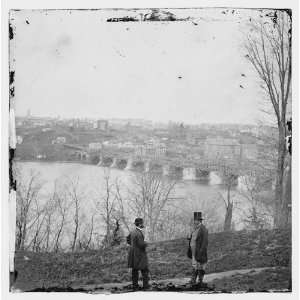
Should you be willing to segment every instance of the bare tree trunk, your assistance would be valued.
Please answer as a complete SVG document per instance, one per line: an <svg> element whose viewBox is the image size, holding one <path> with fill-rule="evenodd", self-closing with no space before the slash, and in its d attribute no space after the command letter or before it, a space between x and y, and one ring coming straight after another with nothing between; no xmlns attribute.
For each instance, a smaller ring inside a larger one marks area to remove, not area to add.
<svg viewBox="0 0 300 300"><path fill-rule="evenodd" d="M77 179L69 180L69 193L71 201L74 205L74 214L73 219L74 223L73 238L71 246L71 251L74 252L76 248L76 245L78 238L80 223L80 215L79 217L81 201L83 196L80 192L79 179L79 177L75 178Z"/></svg>
<svg viewBox="0 0 300 300"><path fill-rule="evenodd" d="M231 185L229 183L229 186L227 188L227 199L226 210L224 224L224 228L223 228L225 232L231 231L232 227L232 222L233 206L233 202L231 201L230 194Z"/></svg>
<svg viewBox="0 0 300 300"><path fill-rule="evenodd" d="M48 251L49 247L50 236L51 232L51 225L52 215L49 213L47 216L46 222L47 220L46 227L46 240L45 251Z"/></svg>
<svg viewBox="0 0 300 300"><path fill-rule="evenodd" d="M118 196L113 194L113 185L111 182L111 178L109 173L110 172L106 173L104 178L105 180L104 186L105 194L100 196L101 197L103 201L99 201L97 205L100 212L101 217L105 224L105 231L106 233L103 242L104 246L110 245L110 244L112 240L112 222L114 217L115 211L114 203Z"/></svg>
<svg viewBox="0 0 300 300"><path fill-rule="evenodd" d="M42 227L44 223L45 216L44 215L40 223L39 220L39 216L37 223L36 228L33 239L32 240L29 245L29 247L32 243L32 251L39 252L40 250L40 246L42 239L39 239L39 237Z"/></svg>
<svg viewBox="0 0 300 300"><path fill-rule="evenodd" d="M173 190L176 183L175 181L171 182L166 181L159 175L152 172L146 172L148 173L140 174L136 175L133 179L133 189L131 192L131 198L129 204L133 212L137 216L141 216L145 221L148 231L146 232L150 235L148 237L150 241L154 241L156 237L157 233L157 226L162 215L163 210L169 205L170 201L170 194Z"/></svg>
<svg viewBox="0 0 300 300"><path fill-rule="evenodd" d="M74 252L76 245L77 238L78 234L78 230L79 224L78 216L77 207L76 210L74 221L75 227L73 235L73 239L72 246L71 245L72 252Z"/></svg>
<svg viewBox="0 0 300 300"><path fill-rule="evenodd" d="M291 223L291 157L287 154L286 157L284 167L283 178L282 191L282 195L281 210L279 227L286 227L290 225Z"/></svg>
<svg viewBox="0 0 300 300"><path fill-rule="evenodd" d="M21 221L20 223L17 219L17 224L16 229L17 227L16 234L16 249L19 250L21 246L22 236L22 226Z"/></svg>
<svg viewBox="0 0 300 300"><path fill-rule="evenodd" d="M55 240L53 248L55 252L57 252L59 248L60 244L60 239L65 223L66 213L69 207L67 203L66 202L66 197L59 197L61 196L57 197L57 203L61 217L61 219L58 230L56 234Z"/></svg>
<svg viewBox="0 0 300 300"><path fill-rule="evenodd" d="M116 199L118 204L117 207L117 213L118 217L122 222L124 226L125 226L129 233L130 229L127 220L126 221L125 210L123 198L120 191L120 185L118 181L116 180L115 184L116 192Z"/></svg>
<svg viewBox="0 0 300 300"><path fill-rule="evenodd" d="M282 11L274 10L271 20L272 23L261 21L255 24L252 29L253 34L248 35L246 45L246 49L248 53L246 56L255 69L263 84L261 86L268 96L273 109L274 115L276 116L278 131L278 150L276 180L276 191L274 207L274 227L285 227L287 224L287 219L288 211L286 202L289 201L283 191L284 173L284 166L286 155L285 137L286 135L286 121L287 105L290 98L292 75L292 66L291 62L292 58L292 47L291 43L292 39L292 26L291 11Z"/></svg>
<svg viewBox="0 0 300 300"><path fill-rule="evenodd" d="M88 241L87 242L86 248L89 249L92 239L94 228L94 215L92 215L91 222L91 227Z"/></svg>
<svg viewBox="0 0 300 300"><path fill-rule="evenodd" d="M279 130L279 136L278 153L277 172L276 185L275 206L275 210L274 223L275 227L283 227L287 225L285 221L287 219L286 217L288 212L287 209L286 205L285 205L287 200L285 195L283 193L283 186L285 163L286 152L285 139L285 131L283 127L281 126Z"/></svg>
<svg viewBox="0 0 300 300"><path fill-rule="evenodd" d="M21 240L20 249L23 250L25 249L25 242L27 231L27 221L25 218L23 225L21 237Z"/></svg>
<svg viewBox="0 0 300 300"><path fill-rule="evenodd" d="M56 236L54 247L54 251L57 252L59 247L59 245L60 235L61 235L64 224L64 218L63 218L60 224L60 226L58 232Z"/></svg>
<svg viewBox="0 0 300 300"><path fill-rule="evenodd" d="M27 234L27 228L28 222L27 217L29 208L28 204L25 204L25 207L22 208L22 219L21 232L21 236L20 249L23 250L25 249L25 242Z"/></svg>

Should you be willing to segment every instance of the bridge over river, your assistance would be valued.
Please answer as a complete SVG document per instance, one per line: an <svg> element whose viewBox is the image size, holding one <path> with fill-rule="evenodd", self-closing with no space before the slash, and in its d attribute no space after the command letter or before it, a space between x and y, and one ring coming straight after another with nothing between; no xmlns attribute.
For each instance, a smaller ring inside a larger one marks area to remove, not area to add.
<svg viewBox="0 0 300 300"><path fill-rule="evenodd" d="M215 172L223 174L230 174L236 177L250 175L264 175L267 177L273 177L273 170L269 165L269 167L256 161L252 161L238 158L207 159L206 157L195 154L175 152L157 156L155 155L136 155L132 148L103 147L99 152L91 152L86 148L82 146L70 145L65 144L65 146L77 151L78 154L82 160L88 159L90 155L99 155L99 160L98 165L101 166L121 169L135 171L153 171L161 173L165 176L172 176L181 177L185 180L205 179L209 177L210 172Z"/></svg>
<svg viewBox="0 0 300 300"><path fill-rule="evenodd" d="M128 170L147 171L151 171L149 170L160 172L165 176L178 175L187 180L204 179L208 177L210 172L216 172L224 174L230 174L237 177L241 176L258 174L270 177L272 176L273 172L272 168L267 168L265 164L262 166L255 161L228 158L216 159L212 160L196 154L175 153L157 156L151 155L135 155L133 151L127 150L120 151L117 149L105 148L100 152L98 165Z"/></svg>

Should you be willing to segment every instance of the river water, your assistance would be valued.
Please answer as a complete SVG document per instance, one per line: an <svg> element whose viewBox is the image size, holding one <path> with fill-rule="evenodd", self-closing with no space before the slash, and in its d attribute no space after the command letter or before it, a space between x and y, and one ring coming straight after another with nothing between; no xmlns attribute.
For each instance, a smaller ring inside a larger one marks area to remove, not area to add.
<svg viewBox="0 0 300 300"><path fill-rule="evenodd" d="M64 180L66 177L71 178L77 178L84 193L84 208L87 213L91 212L95 209L94 205L94 201L104 189L104 176L109 172L112 182L117 179L121 182L124 191L130 189L132 177L134 172L116 169L110 169L93 165L75 163L47 162L19 162L15 163L20 172L22 182L28 180L30 172L38 172L40 181L44 183L39 194L41 201L48 198L53 192L55 181ZM226 193L217 174L212 172L208 181L204 182L198 181L187 181L179 180L171 196L175 206L179 206L183 209L186 208L192 211L205 211L209 208L210 204L215 207L216 213L220 215L220 218L224 219L224 202L220 197L220 193L226 198ZM236 229L241 229L244 225L239 221L240 217L237 210L234 216ZM246 201L237 193L238 187L232 192L239 201L239 203Z"/></svg>

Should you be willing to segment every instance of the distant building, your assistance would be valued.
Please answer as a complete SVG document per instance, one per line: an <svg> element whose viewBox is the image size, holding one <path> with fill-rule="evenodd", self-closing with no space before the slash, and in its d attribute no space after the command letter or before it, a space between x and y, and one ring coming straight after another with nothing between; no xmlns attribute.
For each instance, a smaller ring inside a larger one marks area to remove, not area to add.
<svg viewBox="0 0 300 300"><path fill-rule="evenodd" d="M241 144L241 158L244 159L254 160L257 159L258 155L258 149L256 144Z"/></svg>
<svg viewBox="0 0 300 300"><path fill-rule="evenodd" d="M152 125L152 121L148 120L140 119L130 119L129 122L130 122L130 126L133 126L147 128L152 128L153 124Z"/></svg>
<svg viewBox="0 0 300 300"><path fill-rule="evenodd" d="M244 134L242 133L252 134L252 135L257 137L259 134L259 127L255 126L250 126L252 127L245 128L240 130L240 133Z"/></svg>
<svg viewBox="0 0 300 300"><path fill-rule="evenodd" d="M166 145L161 143L162 144L157 145L156 148L155 152L155 156L162 157L160 156L164 156L166 155L167 149Z"/></svg>
<svg viewBox="0 0 300 300"><path fill-rule="evenodd" d="M101 131L106 131L108 128L108 121L106 120L97 120L97 127L95 129L95 125L94 126L95 130L97 128L98 129L103 130Z"/></svg>
<svg viewBox="0 0 300 300"><path fill-rule="evenodd" d="M229 159L240 158L240 148L241 148L239 143L236 139L224 138L221 137L211 138L210 137L205 140L204 147L204 155L209 159L223 159L221 158Z"/></svg>
<svg viewBox="0 0 300 300"><path fill-rule="evenodd" d="M18 118L18 126L26 126L30 127L45 126L53 126L51 125L55 124L55 119L52 118L40 117L29 116L31 115L28 116L24 118Z"/></svg>
<svg viewBox="0 0 300 300"><path fill-rule="evenodd" d="M52 140L52 144L62 144L66 143L66 138L64 137L58 137L54 140Z"/></svg>
<svg viewBox="0 0 300 300"><path fill-rule="evenodd" d="M134 152L136 156L141 156L139 157L147 156L151 156L155 158L157 158L165 156L167 151L166 145L161 143L162 144L150 145L139 145L135 147L135 152Z"/></svg>
<svg viewBox="0 0 300 300"><path fill-rule="evenodd" d="M134 148L134 146L132 142L126 142L122 144L121 143L121 147L128 148Z"/></svg>
<svg viewBox="0 0 300 300"><path fill-rule="evenodd" d="M206 139L202 137L194 134L195 133L189 133L186 135L186 139L187 143L194 146L199 145L203 145L203 144L205 140Z"/></svg>
<svg viewBox="0 0 300 300"><path fill-rule="evenodd" d="M102 143L98 142L93 142L95 143L89 143L88 147L90 151L97 151L102 149Z"/></svg>
<svg viewBox="0 0 300 300"><path fill-rule="evenodd" d="M47 128L43 128L42 131L43 132L47 132L52 131L52 129L48 127Z"/></svg>
<svg viewBox="0 0 300 300"><path fill-rule="evenodd" d="M71 127L78 129L83 129L87 130L92 128L93 126L93 124L86 119L73 119L68 122L68 126Z"/></svg>
<svg viewBox="0 0 300 300"><path fill-rule="evenodd" d="M128 124L128 120L126 119L109 119L109 123L110 127L114 128L115 129L124 129L127 124Z"/></svg>

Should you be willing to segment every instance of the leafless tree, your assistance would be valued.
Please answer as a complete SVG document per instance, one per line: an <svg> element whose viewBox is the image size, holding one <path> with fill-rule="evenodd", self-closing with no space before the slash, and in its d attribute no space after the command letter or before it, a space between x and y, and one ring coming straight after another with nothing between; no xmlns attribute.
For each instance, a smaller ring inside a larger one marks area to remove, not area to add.
<svg viewBox="0 0 300 300"><path fill-rule="evenodd" d="M112 236L113 226L115 218L115 213L116 195L114 191L114 184L111 177L108 169L106 169L104 176L104 184L99 194L96 202L96 206L101 218L105 225L105 234L103 242L104 246L110 245Z"/></svg>
<svg viewBox="0 0 300 300"><path fill-rule="evenodd" d="M89 231L89 234L88 239L86 244L86 248L89 249L91 247L92 241L94 230L94 220L95 214L92 214L91 219Z"/></svg>
<svg viewBox="0 0 300 300"><path fill-rule="evenodd" d="M43 184L40 178L40 174L31 170L27 181L24 178L24 176L21 176L20 170L16 169L17 193L17 207L16 226L17 230L16 235L16 249L24 250L28 232L34 225L41 216L34 214L33 208L35 203L37 203L37 198Z"/></svg>
<svg viewBox="0 0 300 300"><path fill-rule="evenodd" d="M87 218L84 214L82 217L83 224L84 224L78 238L78 242L77 242L79 250L88 250L93 248L93 239L95 220L95 214L94 212L91 216L91 219L89 223L87 220Z"/></svg>
<svg viewBox="0 0 300 300"><path fill-rule="evenodd" d="M45 237L45 231L43 231L43 227L45 222L46 214L44 213L45 211L45 206L39 203L39 199L35 199L34 204L35 202L34 209L34 214L36 218L36 222L33 224L36 225L32 228L31 232L33 236L27 247L27 249L32 249L32 251L36 252L40 252L41 250L41 245Z"/></svg>
<svg viewBox="0 0 300 300"><path fill-rule="evenodd" d="M232 220L233 214L234 202L231 191L234 185L235 187L238 176L232 173L229 170L225 169L221 176L226 190L226 197L224 197L219 191L219 195L222 200L223 200L225 207L225 216L223 229L226 233L226 231L231 231L232 229Z"/></svg>
<svg viewBox="0 0 300 300"><path fill-rule="evenodd" d="M117 179L116 179L115 183L116 209L116 213L115 211L116 217L117 219L121 221L124 226L125 226L127 231L129 232L130 230L128 219L128 209L127 209L125 204L126 200L125 200L122 192L121 191L121 184L119 180Z"/></svg>
<svg viewBox="0 0 300 300"><path fill-rule="evenodd" d="M50 198L46 203L44 208L45 222L45 229L44 227L45 234L44 251L48 251L51 247L51 238L53 234L53 229L54 223L56 216L58 205L56 198L57 198L56 183L55 183L53 192Z"/></svg>
<svg viewBox="0 0 300 300"><path fill-rule="evenodd" d="M81 203L83 198L82 191L80 188L79 181L79 177L75 178L68 178L67 182L68 184L68 195L72 204L73 212L73 235L71 244L71 248L72 252L75 251L80 228L80 223Z"/></svg>
<svg viewBox="0 0 300 300"><path fill-rule="evenodd" d="M170 201L171 195L176 183L175 181L165 179L160 175L150 171L150 172L135 174L132 179L133 188L129 193L129 199L128 204L132 212L136 216L140 216L144 219L146 224L148 228L149 238L150 241L154 241L155 239L160 218L162 216L162 212Z"/></svg>
<svg viewBox="0 0 300 300"><path fill-rule="evenodd" d="M57 193L55 194L55 198L57 206L57 227L56 231L54 235L54 242L53 249L56 253L60 248L60 243L63 232L66 222L68 213L72 204L72 202L67 200L69 199L68 198L66 194L66 188L62 188L58 189ZM56 184L55 187L57 186Z"/></svg>
<svg viewBox="0 0 300 300"><path fill-rule="evenodd" d="M185 219L182 215L182 212L178 209L173 209L170 207L165 208L167 209L162 210L161 215L161 217L157 225L157 232L156 236L157 236L156 240L168 240L185 236L188 231L187 228L187 222L186 224Z"/></svg>
<svg viewBox="0 0 300 300"><path fill-rule="evenodd" d="M272 199L272 195L273 191L269 189L267 192L264 188L266 181L269 181L269 179L262 176L252 176L248 175L243 177L241 181L243 185L239 192L244 199L246 199L246 205L244 205L244 213L245 217L244 220L248 227L257 230L262 229L270 226L270 220L272 215L270 208L271 204L268 199Z"/></svg>
<svg viewBox="0 0 300 300"><path fill-rule="evenodd" d="M210 197L207 196L203 197L190 193L187 197L183 199L176 203L171 204L171 206L176 205L177 225L178 225L177 230L180 236L189 235L193 227L193 212L197 211L201 211L203 215L204 219L205 226L208 228L209 232L218 232L223 225L221 220L223 215L223 211L220 207L220 203L218 198L214 195ZM184 205L181 204L184 202Z"/></svg>
<svg viewBox="0 0 300 300"><path fill-rule="evenodd" d="M269 14L269 20L263 19L256 21L253 20L245 43L245 47L247 52L247 58L254 68L262 82L261 87L265 92L269 99L275 115L278 129L277 160L276 189L276 196L274 208L274 226L279 227L287 225L288 215L288 209L287 204L289 201L283 193L283 189L286 149L285 141L286 131L286 121L287 105L290 100L291 94L292 62L291 64L292 55L291 34L292 27L291 24L291 12L275 10Z"/></svg>

